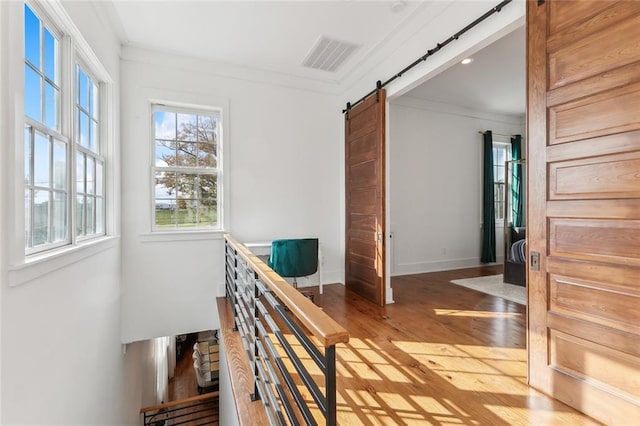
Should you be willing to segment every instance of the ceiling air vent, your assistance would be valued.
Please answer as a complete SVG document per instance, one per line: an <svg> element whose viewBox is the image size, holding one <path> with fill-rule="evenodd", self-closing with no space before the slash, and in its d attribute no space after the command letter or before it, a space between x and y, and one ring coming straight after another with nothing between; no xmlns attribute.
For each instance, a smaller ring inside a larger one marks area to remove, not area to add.
<svg viewBox="0 0 640 426"><path fill-rule="evenodd" d="M303 62L303 66L307 67L332 72L336 71L340 66L344 62L360 47L355 44L329 38L321 35Z"/></svg>

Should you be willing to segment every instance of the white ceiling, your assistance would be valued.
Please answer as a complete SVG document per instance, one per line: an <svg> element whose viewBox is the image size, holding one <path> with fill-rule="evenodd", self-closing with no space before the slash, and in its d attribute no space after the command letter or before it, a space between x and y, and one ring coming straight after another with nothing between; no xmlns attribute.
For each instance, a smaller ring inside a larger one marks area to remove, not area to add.
<svg viewBox="0 0 640 426"><path fill-rule="evenodd" d="M334 83L339 82L363 60L373 52L383 47L391 37L402 31L412 29L405 24L420 10L428 8L432 1L287 1L114 1L102 3L124 45L181 54L244 67ZM302 67L302 62L321 35L362 46L335 73Z"/></svg>
<svg viewBox="0 0 640 426"><path fill-rule="evenodd" d="M473 62L467 65L456 64L404 95L411 97L466 107L477 110L513 115L524 115L526 102L526 65L525 28L521 27L481 50L472 56Z"/></svg>
<svg viewBox="0 0 640 426"><path fill-rule="evenodd" d="M333 85L342 83L348 78L354 79L392 53L422 27L439 27L443 10L471 7L471 3L459 0L379 0L371 1L349 0L228 1L210 0L109 0L95 3L109 19L124 45L205 59L225 64ZM474 62L466 66L457 64L405 95L435 101L465 106L471 108L509 114L524 114L525 98L525 57L524 28L504 37L474 55ZM305 67L301 64L321 35L361 46L334 73ZM478 9L493 7L495 0L473 0Z"/></svg>

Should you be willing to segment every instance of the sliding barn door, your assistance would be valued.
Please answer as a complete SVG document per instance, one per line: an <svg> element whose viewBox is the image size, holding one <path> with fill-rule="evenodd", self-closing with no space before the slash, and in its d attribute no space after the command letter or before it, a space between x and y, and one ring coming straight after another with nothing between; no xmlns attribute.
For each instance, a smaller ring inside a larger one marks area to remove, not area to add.
<svg viewBox="0 0 640 426"><path fill-rule="evenodd" d="M528 175L529 315L529 380L531 385L607 424L634 424L640 421L640 1L528 1L527 14L528 36Z"/></svg>
<svg viewBox="0 0 640 426"><path fill-rule="evenodd" d="M346 223L345 278L347 288L372 301L381 306L385 304L385 151L385 89L381 90L345 114L346 206Z"/></svg>

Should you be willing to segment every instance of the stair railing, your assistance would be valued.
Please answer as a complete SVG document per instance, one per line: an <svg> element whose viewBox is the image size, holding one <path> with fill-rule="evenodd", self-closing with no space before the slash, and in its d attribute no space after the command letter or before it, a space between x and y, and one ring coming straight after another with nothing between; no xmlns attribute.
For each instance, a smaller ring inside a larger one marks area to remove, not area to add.
<svg viewBox="0 0 640 426"><path fill-rule="evenodd" d="M219 409L218 405L219 395L217 391L188 398L169 402L142 408L140 412L143 417L143 426L152 426L177 425L188 424L193 426L218 424L219 418Z"/></svg>
<svg viewBox="0 0 640 426"><path fill-rule="evenodd" d="M348 342L349 333L311 301L295 289L248 249L227 234L225 240L226 268L226 298L231 301L234 311L235 329L239 331L253 372L254 391L250 398L262 400L271 424L314 425L321 424L336 425L336 344Z"/></svg>

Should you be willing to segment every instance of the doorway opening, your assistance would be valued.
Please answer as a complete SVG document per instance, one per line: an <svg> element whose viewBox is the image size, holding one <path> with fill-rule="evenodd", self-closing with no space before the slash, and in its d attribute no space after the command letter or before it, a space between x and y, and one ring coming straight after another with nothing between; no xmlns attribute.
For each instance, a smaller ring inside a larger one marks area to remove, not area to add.
<svg viewBox="0 0 640 426"><path fill-rule="evenodd" d="M526 155L516 159L512 156L512 138L519 134L522 140L519 152L526 153L525 122L526 66L525 26L521 26L465 60L457 63L410 91L389 101L389 125L388 134L389 168L388 208L390 232L393 236L392 253L388 254L393 277L483 266L480 261L483 229L483 151L483 133L491 130L493 138L493 182L495 241L495 264L513 264L511 245L520 236L526 235L526 218L520 217L516 224L513 216L515 159L524 164ZM526 184L521 180L522 188L518 195L521 203L525 200ZM502 277L496 277L494 285L504 279L504 271L500 270ZM524 279L524 263L520 264L520 273ZM520 180L524 176L520 167ZM525 210L521 204L520 213Z"/></svg>

